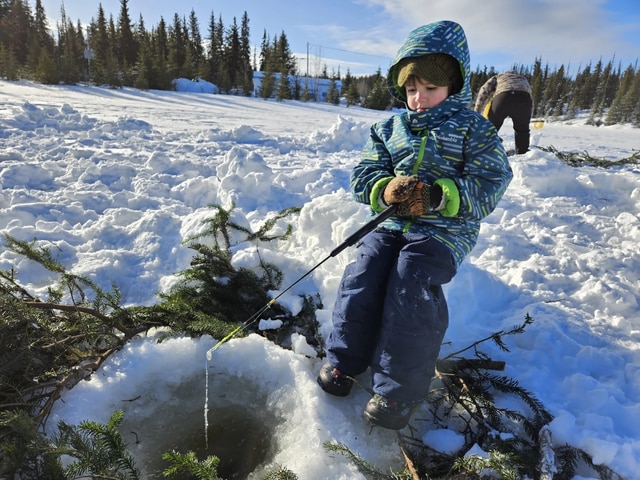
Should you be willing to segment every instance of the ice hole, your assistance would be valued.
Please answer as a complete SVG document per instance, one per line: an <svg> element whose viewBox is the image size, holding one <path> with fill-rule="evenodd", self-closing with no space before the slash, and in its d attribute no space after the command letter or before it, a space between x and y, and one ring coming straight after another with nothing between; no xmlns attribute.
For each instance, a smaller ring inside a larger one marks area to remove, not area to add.
<svg viewBox="0 0 640 480"><path fill-rule="evenodd" d="M173 387L164 391L166 398L159 398L163 394L146 398L141 397L124 407L125 419L120 430L129 447L143 478L153 480L166 478L161 474L170 464L162 458L163 453L174 450L180 453L194 452L199 460L214 455L220 459L218 466L218 476L229 480L252 478L260 478L250 474L258 471L263 472L265 466L269 464L277 451L276 432L278 421L276 415L265 408L268 393L260 391L250 382L241 378L220 374L213 374L210 379L207 431L206 437L203 416L204 387L202 378L188 379L178 387Z"/></svg>

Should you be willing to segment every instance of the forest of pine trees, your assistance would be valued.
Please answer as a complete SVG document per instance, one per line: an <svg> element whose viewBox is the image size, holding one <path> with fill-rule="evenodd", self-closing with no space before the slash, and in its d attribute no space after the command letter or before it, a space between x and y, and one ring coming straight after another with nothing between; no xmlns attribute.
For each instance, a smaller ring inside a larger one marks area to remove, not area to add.
<svg viewBox="0 0 640 480"><path fill-rule="evenodd" d="M251 48L248 12L244 12L239 24L235 16L229 25L212 12L208 20L207 35L203 36L200 31L199 21L192 9L188 18L175 13L170 25L162 18L149 30L141 16L135 23L129 16L128 0L120 0L121 8L117 18L105 13L101 4L90 24L85 26L66 17L63 4L53 36L41 0L35 0L35 12L26 0L0 0L0 77L9 80L29 80L45 84L70 84L87 83L115 88L123 87L168 90L173 88L173 80L179 78L201 78L216 85L220 94L253 95L253 71L265 72L259 95L264 98L313 100L299 83L286 81L290 76L298 78L297 64L284 31L272 37L263 31L258 59ZM589 123L594 125L631 124L640 128L640 71L637 64L625 66L613 60L578 67L578 73L571 76L564 64L552 69L537 58L533 66L513 65L514 69L524 74L530 79L534 95L535 117L570 119L581 113L587 112ZM392 100L387 91L385 78L380 68L369 76L352 76L348 70L343 78L340 73L328 75L325 67L319 77L332 79L332 89L326 101L338 104L342 97L348 106L354 105L383 110L392 107ZM485 67L472 73L471 81L472 91L477 92L484 81L497 72ZM336 91L334 80L341 80L342 90Z"/></svg>

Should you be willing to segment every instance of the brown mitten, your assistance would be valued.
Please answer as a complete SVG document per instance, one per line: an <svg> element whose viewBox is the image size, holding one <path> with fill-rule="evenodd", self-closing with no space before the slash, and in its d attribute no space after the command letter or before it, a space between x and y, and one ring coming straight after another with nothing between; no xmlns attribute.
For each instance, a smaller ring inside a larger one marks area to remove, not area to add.
<svg viewBox="0 0 640 480"><path fill-rule="evenodd" d="M383 193L383 199L386 204L395 204L403 202L409 198L419 181L417 175L411 176L398 176L393 178L386 186Z"/></svg>
<svg viewBox="0 0 640 480"><path fill-rule="evenodd" d="M430 186L422 182L418 182L409 196L405 201L400 203L397 208L396 213L401 216L418 216L428 212L437 210L442 208L443 191L439 185Z"/></svg>

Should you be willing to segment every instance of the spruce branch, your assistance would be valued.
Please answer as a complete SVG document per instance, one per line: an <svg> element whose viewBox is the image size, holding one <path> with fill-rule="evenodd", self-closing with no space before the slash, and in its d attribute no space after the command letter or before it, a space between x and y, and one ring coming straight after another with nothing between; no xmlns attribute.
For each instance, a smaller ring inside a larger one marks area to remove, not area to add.
<svg viewBox="0 0 640 480"><path fill-rule="evenodd" d="M67 478L84 478L105 479L138 480L142 478L133 458L129 452L127 444L123 439L118 430L124 419L124 411L116 410L106 424L87 420L83 421L77 426L72 426L63 421L58 423L58 432L54 438L54 444L68 456L75 460L65 468Z"/></svg>
<svg viewBox="0 0 640 480"><path fill-rule="evenodd" d="M560 151L552 145L536 147L543 151L551 153L564 163L572 167L581 167L588 166L606 169L627 165L636 165L640 164L640 150L633 153L628 157L614 161L592 156L587 151L581 152L569 151L571 152L564 152Z"/></svg>
<svg viewBox="0 0 640 480"><path fill-rule="evenodd" d="M523 323L515 326L509 330L503 330L494 333L484 338L474 342L468 346L460 350L447 355L444 359L445 360L454 358L467 351L474 350L476 355L486 359L487 357L481 352L478 351L477 347L482 344L490 340L497 344L500 349L506 352L510 352L504 343L502 339L503 336L520 334L523 333L527 326L533 323L532 317L527 313Z"/></svg>
<svg viewBox="0 0 640 480"><path fill-rule="evenodd" d="M191 475L197 480L220 480L217 473L219 462L219 458L214 456L209 456L201 461L198 460L195 453L190 451L184 454L180 453L175 450L172 450L163 454L162 458L171 464L163 472L163 476L170 478L184 478L183 473L185 472Z"/></svg>
<svg viewBox="0 0 640 480"><path fill-rule="evenodd" d="M406 471L398 473L385 474L376 469L375 467L362 458L362 456L350 450L345 444L338 442L323 442L323 448L329 452L338 453L348 458L358 469L367 478L371 480L412 480L411 473Z"/></svg>
<svg viewBox="0 0 640 480"><path fill-rule="evenodd" d="M298 476L293 472L285 467L279 465L276 470L267 474L260 480L299 480Z"/></svg>

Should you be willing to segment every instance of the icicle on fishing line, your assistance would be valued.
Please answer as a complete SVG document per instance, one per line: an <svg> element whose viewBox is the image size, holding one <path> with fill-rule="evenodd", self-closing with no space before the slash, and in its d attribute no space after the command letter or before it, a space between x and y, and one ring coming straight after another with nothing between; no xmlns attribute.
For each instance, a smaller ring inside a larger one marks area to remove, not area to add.
<svg viewBox="0 0 640 480"><path fill-rule="evenodd" d="M209 353L207 353L205 361L205 393L204 416L205 438L205 450L208 451L208 418L209 386L209 382L208 363L210 359Z"/></svg>

